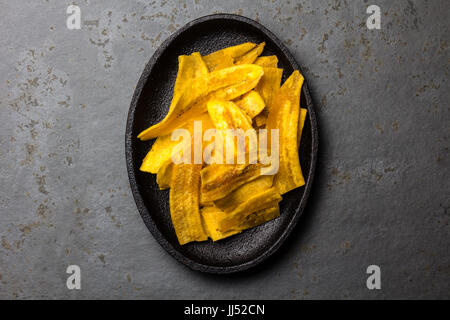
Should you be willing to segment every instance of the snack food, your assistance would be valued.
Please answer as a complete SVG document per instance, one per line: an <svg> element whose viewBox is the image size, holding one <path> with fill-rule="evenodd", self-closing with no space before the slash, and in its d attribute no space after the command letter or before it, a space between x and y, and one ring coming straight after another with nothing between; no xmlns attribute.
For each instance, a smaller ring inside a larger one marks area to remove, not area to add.
<svg viewBox="0 0 450 320"><path fill-rule="evenodd" d="M168 113L162 121L141 132L137 137L143 141L157 138L144 160L139 170L157 175L156 180L160 189L170 188L170 207L172 223L180 246L193 241L218 240L228 237L276 218L280 213L278 204L283 199L281 195L305 184L301 169L298 151L303 126L306 116L306 109L300 109L300 93L304 78L295 70L281 86L283 69L278 68L277 56L260 56L266 43L257 44L248 42L220 50L204 56L197 52L179 57L179 67L172 100Z"/></svg>

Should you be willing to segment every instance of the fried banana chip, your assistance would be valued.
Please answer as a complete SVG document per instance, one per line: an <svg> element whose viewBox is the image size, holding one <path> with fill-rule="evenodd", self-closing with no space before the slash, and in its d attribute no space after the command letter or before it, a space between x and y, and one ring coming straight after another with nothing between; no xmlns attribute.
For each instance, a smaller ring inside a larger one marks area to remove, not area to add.
<svg viewBox="0 0 450 320"><path fill-rule="evenodd" d="M249 66L248 69L253 69L252 74L248 74L248 76L244 78L242 82L214 91L210 95L205 98L208 100L211 98L216 98L226 100L232 100L242 95L255 88L262 76L264 71L262 69L261 67L254 65L244 65ZM261 69L254 69L252 67L257 67Z"/></svg>
<svg viewBox="0 0 450 320"><path fill-rule="evenodd" d="M215 206L225 212L230 212L237 208L241 204L248 200L252 195L260 193L272 187L273 181L273 175L263 175L250 182L246 183L225 197L214 202Z"/></svg>
<svg viewBox="0 0 450 320"><path fill-rule="evenodd" d="M194 241L206 241L208 237L204 229L200 213L199 206L200 174L202 165L194 164L178 164L173 167L170 195L170 209L172 221L178 240L181 245Z"/></svg>
<svg viewBox="0 0 450 320"><path fill-rule="evenodd" d="M260 94L253 90L245 94L238 100L236 100L236 105L244 111L245 111L247 115L251 118L253 118L259 114L264 108L265 107L265 103L263 99L260 95Z"/></svg>
<svg viewBox="0 0 450 320"><path fill-rule="evenodd" d="M208 69L201 56L198 52L188 55L183 55L179 56L178 60L179 64L177 76L174 87L174 90L172 99L168 114L165 118L167 118L174 110L183 94L189 86L193 79L205 77L208 73ZM145 131L138 136L143 140L147 140L152 138L145 139Z"/></svg>
<svg viewBox="0 0 450 320"><path fill-rule="evenodd" d="M201 203L217 200L223 198L240 186L255 179L261 175L262 164L251 164L247 158L251 145L245 143L245 150L240 150L244 156L238 164L213 164L202 169L201 176L202 185L201 192ZM221 100L211 100L208 104L208 111L215 126L221 133L229 129L240 129L247 130L252 129L250 118L238 107L234 103ZM235 157L237 149L236 145L231 156ZM226 136L221 139L226 140ZM229 156L227 151L227 157Z"/></svg>
<svg viewBox="0 0 450 320"><path fill-rule="evenodd" d="M255 179L261 175L261 164L238 165L226 164L212 164L202 169L201 174L201 202L202 204L220 199L224 197L244 184Z"/></svg>
<svg viewBox="0 0 450 320"><path fill-rule="evenodd" d="M278 205L282 198L280 194L276 188L273 187L266 190L251 197L246 201L238 206L232 211L228 213L226 218L219 222L219 231L224 231L229 230L234 225L239 225L244 222L248 215L250 214L264 209L271 208Z"/></svg>
<svg viewBox="0 0 450 320"><path fill-rule="evenodd" d="M171 183L174 164L171 160L172 159L168 159L159 169L157 173L156 180L160 190L164 190L165 189L170 188Z"/></svg>
<svg viewBox="0 0 450 320"><path fill-rule="evenodd" d="M257 91L263 99L265 103L267 110L270 111L272 103L272 100L275 94L279 89L280 87L283 70L278 68L263 67L264 73L258 84L255 89L256 93Z"/></svg>
<svg viewBox="0 0 450 320"><path fill-rule="evenodd" d="M240 228L244 229L248 229L262 224L276 218L280 216L280 212L278 203L276 202L275 201L274 206L263 209L250 214L246 216L243 220L240 225ZM233 228L232 226L231 229Z"/></svg>
<svg viewBox="0 0 450 320"><path fill-rule="evenodd" d="M210 72L221 69L229 67L233 65L235 60L245 54L257 46L255 45L257 44L248 42L239 45L230 47L220 50L214 52L202 57L207 66Z"/></svg>
<svg viewBox="0 0 450 320"><path fill-rule="evenodd" d="M138 136L141 140L148 140L158 136L168 134L177 128L188 119L201 114L206 111L206 104L211 96L222 98L229 100L233 99L249 91L255 87L262 76L264 72L262 68L255 65L245 64L231 67L215 71L204 76L196 78L192 80L181 96L174 102L165 118L157 124L141 132Z"/></svg>
<svg viewBox="0 0 450 320"><path fill-rule="evenodd" d="M297 140L300 109L299 104L300 96L300 92L303 82L303 77L296 69L292 74L285 82L280 89L277 95L271 110L269 112L267 123L267 130L279 129L279 169L275 177L274 186L283 194L305 184L300 165L298 153L298 138Z"/></svg>
<svg viewBox="0 0 450 320"><path fill-rule="evenodd" d="M143 160L142 164L140 168L141 171L156 174L161 167L167 159L170 159L172 153L172 149L179 143L171 140L171 135L165 135L167 136L158 137L154 143L151 149L147 154Z"/></svg>
<svg viewBox="0 0 450 320"><path fill-rule="evenodd" d="M177 100L181 94L186 88L189 82L194 78L205 76L208 72L203 62L199 53L194 53L189 56L179 56L179 68L174 88L174 93L172 101L171 108L174 106L173 101ZM140 168L141 171L153 173L157 173L162 164L170 157L172 149L177 143L176 141L171 141L170 134L166 136L158 137L152 147L151 151L146 155Z"/></svg>
<svg viewBox="0 0 450 320"><path fill-rule="evenodd" d="M209 207L205 207L201 209L201 213L205 226L208 235L214 242L241 232L242 231L260 225L279 216L279 208L277 204L276 206L258 211L250 214L241 221L240 224L230 224L228 230L220 230L221 222L226 219L228 215L220 209L213 206Z"/></svg>
<svg viewBox="0 0 450 320"><path fill-rule="evenodd" d="M227 215L221 210L213 206L209 206L201 208L201 214L208 237L215 241L228 237L241 232L240 228L236 228L233 230L223 232L219 231L219 224Z"/></svg>
<svg viewBox="0 0 450 320"><path fill-rule="evenodd" d="M224 144L223 148L224 156L222 162L225 163L236 163L235 160L241 164L245 162L251 145L255 154L257 150L257 136L253 129L251 120L248 115L233 102L217 99L211 99L208 103L208 112L214 125L217 130L221 140ZM243 130L233 132L232 129L241 129ZM251 130L248 134L246 137L247 130ZM241 151L240 155L237 151ZM228 157L230 161L226 161Z"/></svg>
<svg viewBox="0 0 450 320"><path fill-rule="evenodd" d="M300 145L301 137L304 125L306 118L307 113L307 109L301 108L300 111L299 123L298 127L297 144L298 148Z"/></svg>
<svg viewBox="0 0 450 320"><path fill-rule="evenodd" d="M259 93L265 103L265 107L255 118L255 125L257 128L261 128L265 127L267 120L268 114L272 104L272 100L278 91L280 87L283 70L278 68L267 67L263 67L264 72L263 76L254 90Z"/></svg>
<svg viewBox="0 0 450 320"><path fill-rule="evenodd" d="M219 130L223 130L240 128L244 130L247 130L252 128L251 120L247 114L242 110L234 103L232 101L228 101L216 99L211 99L207 105L208 113L214 126Z"/></svg>
<svg viewBox="0 0 450 320"><path fill-rule="evenodd" d="M260 56L263 51L265 46L265 42L262 42L253 49L235 60L235 65L247 64L251 64Z"/></svg>
<svg viewBox="0 0 450 320"><path fill-rule="evenodd" d="M175 95L181 95L191 81L196 78L202 77L208 74L208 70L199 52L195 52L190 55L183 55L179 57L179 67L174 87L174 98L176 98Z"/></svg>
<svg viewBox="0 0 450 320"><path fill-rule="evenodd" d="M234 59L228 54L222 51L218 51L216 52L211 54L203 57L203 59L208 68L209 71L211 72L229 67L234 65Z"/></svg>
<svg viewBox="0 0 450 320"><path fill-rule="evenodd" d="M157 173L163 164L171 158L174 147L180 143L177 141L173 141L170 134L164 136L158 137L154 143L150 151L146 155L140 168L141 171L153 173ZM214 126L208 113L205 113L200 116L195 118L190 119L184 124L180 126L190 132L192 137L194 133L194 121L201 121L202 125L202 133L208 129L213 128Z"/></svg>
<svg viewBox="0 0 450 320"><path fill-rule="evenodd" d="M278 59L276 55L271 55L273 56L263 56L259 57L255 60L254 64L264 67L268 67L277 68L278 64Z"/></svg>

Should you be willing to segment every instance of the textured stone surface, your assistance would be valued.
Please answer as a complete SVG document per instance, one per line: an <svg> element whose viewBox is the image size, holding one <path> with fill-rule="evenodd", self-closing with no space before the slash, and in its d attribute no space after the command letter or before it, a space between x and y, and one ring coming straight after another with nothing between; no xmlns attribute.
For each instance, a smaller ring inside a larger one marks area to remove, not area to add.
<svg viewBox="0 0 450 320"><path fill-rule="evenodd" d="M337 1L217 1L163 1L159 2L81 1L82 30L68 30L65 23L67 2L51 1L0 1L1 18L0 57L0 298L270 298L293 299L328 298L450 298L450 208L448 50L448 1L376 1L382 12L381 30L368 30L365 24L369 2ZM130 193L124 158L124 135L126 116L134 87L145 64L161 42L175 30L194 18L217 12L237 13L257 20L282 39L303 67L316 105L319 123L320 147L316 180L306 212L294 234L274 257L255 270L240 275L214 276L193 272L175 261L157 244L143 224ZM381 265L383 290L371 291L366 288L366 267L371 264ZM66 267L71 264L80 265L82 273L82 289L71 291L66 288Z"/></svg>

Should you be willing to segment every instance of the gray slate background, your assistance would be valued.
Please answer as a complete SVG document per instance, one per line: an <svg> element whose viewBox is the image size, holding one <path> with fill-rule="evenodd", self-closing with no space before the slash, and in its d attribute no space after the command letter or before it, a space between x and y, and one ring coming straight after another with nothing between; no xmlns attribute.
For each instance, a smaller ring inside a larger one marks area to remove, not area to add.
<svg viewBox="0 0 450 320"><path fill-rule="evenodd" d="M0 298L253 298L307 299L316 298L450 298L450 262L449 79L448 31L450 6L448 1L285 1L78 1L82 16L82 30L67 30L66 23L68 1L0 1L0 178ZM264 265L243 275L215 276L193 272L171 258L152 237L141 220L130 192L124 158L124 134L126 117L134 87L147 61L162 41L175 30L194 18L217 12L237 13L257 20L282 39L303 67L315 101L320 128L320 158L311 199L297 229L280 251ZM71 264L80 265L82 272L82 290L69 291L66 287L66 267ZM367 265L378 264L382 272L382 290L368 290L365 285ZM368 30L365 25L368 4L378 4L382 11L382 30Z"/></svg>

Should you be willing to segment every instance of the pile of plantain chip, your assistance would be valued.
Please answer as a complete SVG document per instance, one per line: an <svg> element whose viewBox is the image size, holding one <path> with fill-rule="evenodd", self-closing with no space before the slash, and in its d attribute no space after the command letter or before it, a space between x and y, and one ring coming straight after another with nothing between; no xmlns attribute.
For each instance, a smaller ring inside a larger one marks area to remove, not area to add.
<svg viewBox="0 0 450 320"><path fill-rule="evenodd" d="M306 116L306 109L300 109L300 93L304 78L296 69L281 86L283 69L278 68L277 56L261 56L265 43L257 44L248 42L220 50L204 56L197 52L179 57L179 67L171 104L167 115L163 120L140 133L137 137L143 141L157 138L139 170L157 175L157 182L161 190L170 188L170 207L172 222L180 245L194 241L219 240L264 223L279 216L279 203L282 199L281 195L305 184L300 165L298 150L303 126ZM172 155L179 151L179 140L172 140L173 131L180 128L188 130L194 137L195 121L202 121L202 134L209 129L216 129L219 133L229 129L268 129L279 129L279 168L274 175L263 174L263 165L246 160L237 164L196 162L175 164L172 160Z"/></svg>

